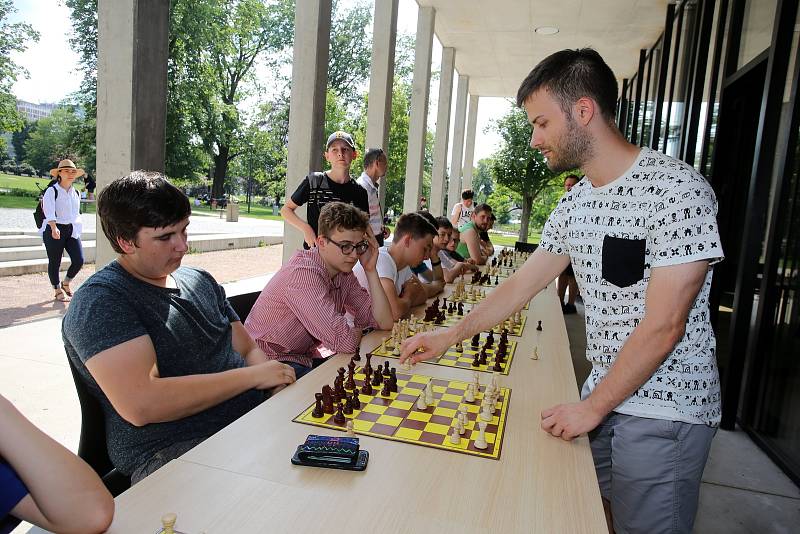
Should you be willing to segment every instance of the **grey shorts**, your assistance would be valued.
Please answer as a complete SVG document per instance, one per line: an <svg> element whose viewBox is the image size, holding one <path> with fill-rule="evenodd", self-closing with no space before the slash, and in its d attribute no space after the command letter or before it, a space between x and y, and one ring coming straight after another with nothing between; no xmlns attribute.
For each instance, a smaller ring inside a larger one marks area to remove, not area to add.
<svg viewBox="0 0 800 534"><path fill-rule="evenodd" d="M636 533L691 533L697 509L701 478L716 429L704 425L638 417L612 412L589 436L595 466L602 496L610 502L615 532L619 534Z"/></svg>

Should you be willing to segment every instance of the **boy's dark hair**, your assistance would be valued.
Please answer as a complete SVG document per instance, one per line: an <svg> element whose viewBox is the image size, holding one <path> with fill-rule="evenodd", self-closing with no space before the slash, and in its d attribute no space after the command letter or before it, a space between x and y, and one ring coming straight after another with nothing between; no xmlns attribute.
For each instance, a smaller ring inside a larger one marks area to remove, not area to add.
<svg viewBox="0 0 800 534"><path fill-rule="evenodd" d="M330 202L321 209L318 221L318 235L325 236L329 236L331 232L338 229L345 230L351 230L366 231L368 223L368 218L366 214L358 208L352 205L341 202Z"/></svg>
<svg viewBox="0 0 800 534"><path fill-rule="evenodd" d="M423 238L429 235L435 237L438 233L437 228L426 218L419 213L408 213L400 216L395 227L394 236L395 234L395 242L410 234L413 240Z"/></svg>
<svg viewBox="0 0 800 534"><path fill-rule="evenodd" d="M443 216L438 216L440 217L436 217L437 228L441 229L442 228L452 230L453 226L451 222L448 218Z"/></svg>
<svg viewBox="0 0 800 534"><path fill-rule="evenodd" d="M464 189L461 194L461 196L462 200L473 199L474 197L474 191L471 189Z"/></svg>
<svg viewBox="0 0 800 534"><path fill-rule="evenodd" d="M564 183L569 179L573 179L577 182L581 180L580 179L577 175L573 174L569 174L565 176L563 182Z"/></svg>
<svg viewBox="0 0 800 534"><path fill-rule="evenodd" d="M103 231L117 253L124 253L118 242L119 238L136 244L136 237L141 227L161 228L173 225L187 218L192 213L188 197L179 189L167 181L166 177L161 173L138 170L115 180L102 190L97 199L97 213L100 218Z"/></svg>
<svg viewBox="0 0 800 534"><path fill-rule="evenodd" d="M436 217L434 216L429 212L425 210L420 210L416 212L416 213L420 215L428 221L434 228L438 228L437 222L436 221Z"/></svg>
<svg viewBox="0 0 800 534"><path fill-rule="evenodd" d="M364 156L363 163L364 169L368 168L374 163L382 156L386 157L385 151L381 148L368 148Z"/></svg>
<svg viewBox="0 0 800 534"><path fill-rule="evenodd" d="M607 122L613 123L615 119L615 112L618 89L616 78L613 72L596 51L590 48L574 49L567 49L552 54L540 62L528 75L519 87L516 100L518 106L522 107L527 99L538 90L546 88L559 103L563 113L569 113L573 104L582 97L590 97L597 103L601 114Z"/></svg>
<svg viewBox="0 0 800 534"><path fill-rule="evenodd" d="M493 212L492 208L489 204L485 203L481 203L476 206L474 210L473 214L476 215L481 212L486 211L492 214Z"/></svg>

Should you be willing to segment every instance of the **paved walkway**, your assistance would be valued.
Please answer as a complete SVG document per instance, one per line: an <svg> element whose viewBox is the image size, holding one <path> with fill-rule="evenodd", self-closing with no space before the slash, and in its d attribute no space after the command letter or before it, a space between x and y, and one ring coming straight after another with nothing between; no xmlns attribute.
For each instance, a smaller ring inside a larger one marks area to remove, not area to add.
<svg viewBox="0 0 800 534"><path fill-rule="evenodd" d="M36 320L63 315L68 305L54 300L46 272L18 276L0 277L0 328ZM266 247L220 251L185 255L183 265L206 269L221 283L229 282L263 275L279 270L282 257L282 244ZM268 235L283 235L283 222L240 217L239 222L228 222L205 210L200 210L190 217L189 231L193 234L228 233L264 233ZM31 230L32 225L30 210L0 208L0 228ZM79 273L71 286L76 290L95 270L94 264L87 264ZM83 214L84 231L94 231L96 218L93 214Z"/></svg>

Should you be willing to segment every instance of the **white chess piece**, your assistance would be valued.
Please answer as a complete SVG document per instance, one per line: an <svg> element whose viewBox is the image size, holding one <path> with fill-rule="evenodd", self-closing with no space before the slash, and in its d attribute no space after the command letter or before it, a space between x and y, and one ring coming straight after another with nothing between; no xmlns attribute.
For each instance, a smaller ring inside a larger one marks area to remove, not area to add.
<svg viewBox="0 0 800 534"><path fill-rule="evenodd" d="M428 406L425 401L424 395L420 395L417 400L416 404L416 408L421 411L422 411L426 410Z"/></svg>
<svg viewBox="0 0 800 534"><path fill-rule="evenodd" d="M475 398L473 390L474 385L470 383L467 387L464 397L465 401L470 402L470 403L475 401Z"/></svg>
<svg viewBox="0 0 800 534"><path fill-rule="evenodd" d="M479 416L481 420L487 421L491 421L493 417L491 399L487 398L484 398L484 402L482 404L482 409Z"/></svg>
<svg viewBox="0 0 800 534"><path fill-rule="evenodd" d="M348 420L346 424L347 435L351 437L355 436L353 421L352 420Z"/></svg>
<svg viewBox="0 0 800 534"><path fill-rule="evenodd" d="M461 413L458 413L456 420L457 422L457 427L459 434L460 435L464 435L466 431L466 429L464 421Z"/></svg>
<svg viewBox="0 0 800 534"><path fill-rule="evenodd" d="M475 440L474 445L477 449L483 450L487 448L488 444L485 437L485 431L487 427L487 423L483 421L478 421L479 430L479 434Z"/></svg>
<svg viewBox="0 0 800 534"><path fill-rule="evenodd" d="M433 387L431 382L428 382L428 383L425 389L425 401L428 405L432 405L434 402Z"/></svg>
<svg viewBox="0 0 800 534"><path fill-rule="evenodd" d="M460 435L458 428L458 426L457 426L453 428L449 439L452 444L456 445L460 444L461 440Z"/></svg>

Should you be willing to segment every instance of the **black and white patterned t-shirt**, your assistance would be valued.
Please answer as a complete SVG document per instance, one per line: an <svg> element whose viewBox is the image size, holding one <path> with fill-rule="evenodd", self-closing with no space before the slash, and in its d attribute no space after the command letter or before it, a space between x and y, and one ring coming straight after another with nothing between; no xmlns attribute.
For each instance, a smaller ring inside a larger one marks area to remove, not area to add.
<svg viewBox="0 0 800 534"><path fill-rule="evenodd" d="M723 258L716 219L717 203L713 190L706 180L687 164L644 147L630 170L604 187L594 187L586 177L564 195L546 223L540 246L551 253L570 256L586 311L587 358L593 365L586 385L590 392L604 378L626 340L644 316L646 291L652 268L706 260L712 265ZM684 336L649 380L614 411L630 415L716 426L720 419L720 387L715 355L716 342L709 318L709 293L713 269L709 268L703 285L689 313Z"/></svg>

